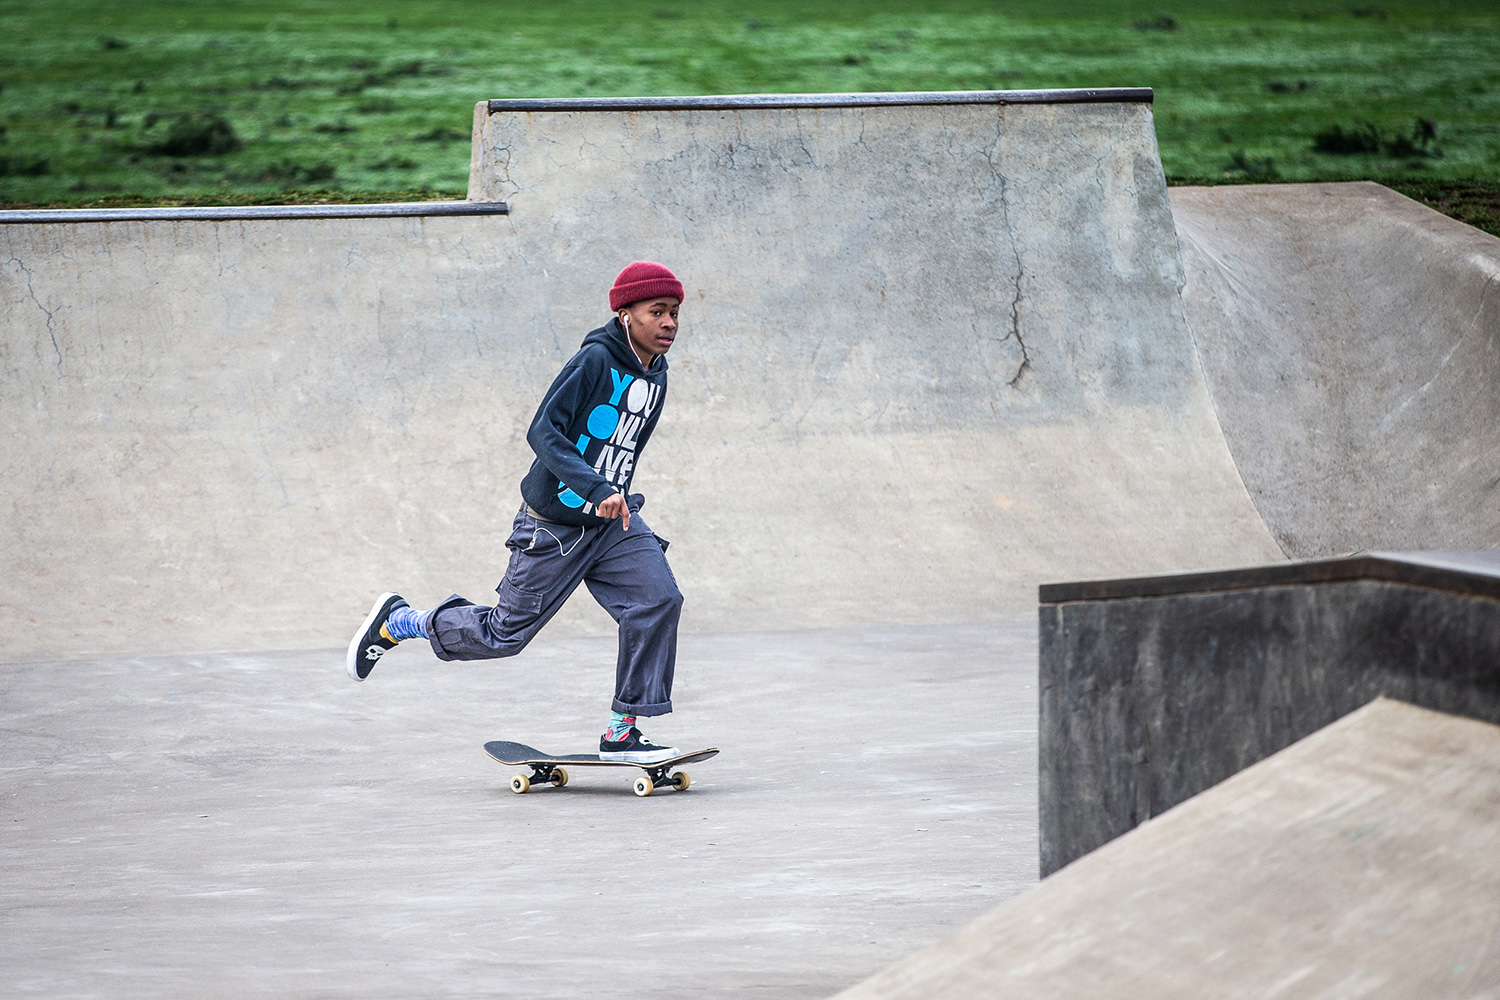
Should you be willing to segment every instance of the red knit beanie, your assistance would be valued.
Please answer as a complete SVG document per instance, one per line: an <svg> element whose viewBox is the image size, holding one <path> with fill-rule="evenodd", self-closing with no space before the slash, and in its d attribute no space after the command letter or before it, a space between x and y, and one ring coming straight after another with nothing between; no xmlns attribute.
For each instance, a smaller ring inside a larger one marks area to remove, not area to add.
<svg viewBox="0 0 1500 1000"><path fill-rule="evenodd" d="M643 300L666 296L674 297L681 302L684 298L684 288L673 272L661 264L647 261L638 261L628 265L619 273L609 294L610 307L614 311Z"/></svg>

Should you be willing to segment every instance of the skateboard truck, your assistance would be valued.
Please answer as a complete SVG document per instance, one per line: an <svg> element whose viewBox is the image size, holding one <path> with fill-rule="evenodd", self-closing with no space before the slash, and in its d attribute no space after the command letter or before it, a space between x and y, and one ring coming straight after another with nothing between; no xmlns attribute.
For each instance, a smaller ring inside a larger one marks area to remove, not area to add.
<svg viewBox="0 0 1500 1000"><path fill-rule="evenodd" d="M511 790L518 794L523 794L535 783L551 784L555 787L564 787L569 781L568 771L561 767L542 765L532 765L532 774L528 776L520 772L512 777L510 783Z"/></svg>
<svg viewBox="0 0 1500 1000"><path fill-rule="evenodd" d="M670 765L645 767L646 774L637 778L633 785L635 794L642 796L648 795L656 788L671 786L678 791L685 791L690 787L691 779L686 771L678 771L669 775Z"/></svg>

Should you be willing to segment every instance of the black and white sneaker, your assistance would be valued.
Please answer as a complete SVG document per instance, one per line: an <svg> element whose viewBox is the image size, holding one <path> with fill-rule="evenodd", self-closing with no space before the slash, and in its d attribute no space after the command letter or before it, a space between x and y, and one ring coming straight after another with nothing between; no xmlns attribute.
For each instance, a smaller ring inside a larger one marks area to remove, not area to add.
<svg viewBox="0 0 1500 1000"><path fill-rule="evenodd" d="M395 593L385 593L378 598L364 622L353 638L348 648L346 666L349 676L356 681L362 681L367 678L381 656L397 644L381 635L380 629L395 609L408 606L407 602Z"/></svg>
<svg viewBox="0 0 1500 1000"><path fill-rule="evenodd" d="M609 761L620 761L634 763L655 763L671 759L680 755L680 751L674 747L665 747L654 744L641 733L638 728L632 727L622 741L612 741L607 738L608 733L601 737L599 759Z"/></svg>

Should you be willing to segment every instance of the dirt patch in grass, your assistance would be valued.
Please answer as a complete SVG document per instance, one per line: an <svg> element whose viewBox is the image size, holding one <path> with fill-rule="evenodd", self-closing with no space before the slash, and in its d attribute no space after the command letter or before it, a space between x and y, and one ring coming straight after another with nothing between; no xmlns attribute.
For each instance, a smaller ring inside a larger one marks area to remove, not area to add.
<svg viewBox="0 0 1500 1000"><path fill-rule="evenodd" d="M1420 181L1390 181L1387 186L1444 214L1496 236L1500 238L1500 182L1472 180L1468 181L1424 180Z"/></svg>

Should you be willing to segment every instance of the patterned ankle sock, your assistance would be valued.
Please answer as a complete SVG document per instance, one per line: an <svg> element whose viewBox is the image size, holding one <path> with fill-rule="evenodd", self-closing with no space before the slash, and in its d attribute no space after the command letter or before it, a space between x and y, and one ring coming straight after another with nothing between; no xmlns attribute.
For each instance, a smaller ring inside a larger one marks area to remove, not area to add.
<svg viewBox="0 0 1500 1000"><path fill-rule="evenodd" d="M628 715L617 712L612 712L605 733L605 738L616 743L627 738L630 729L635 727L637 721L635 715Z"/></svg>
<svg viewBox="0 0 1500 1000"><path fill-rule="evenodd" d="M427 638L425 623L427 612L415 610L404 606L393 611L383 625L381 631L389 639L396 642L413 638Z"/></svg>

